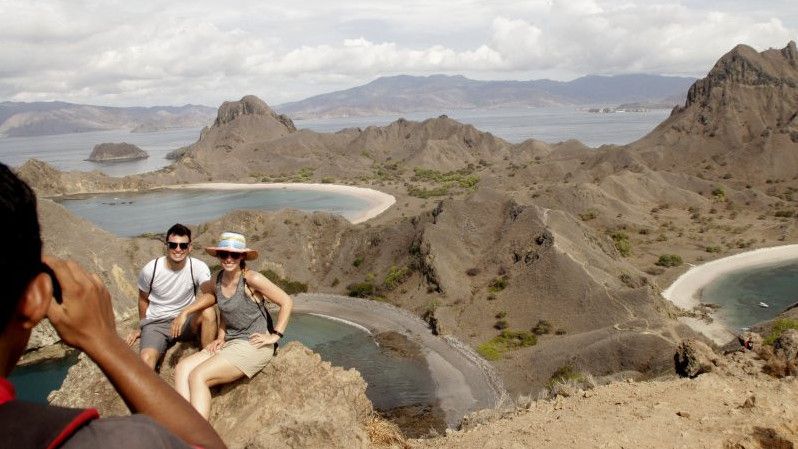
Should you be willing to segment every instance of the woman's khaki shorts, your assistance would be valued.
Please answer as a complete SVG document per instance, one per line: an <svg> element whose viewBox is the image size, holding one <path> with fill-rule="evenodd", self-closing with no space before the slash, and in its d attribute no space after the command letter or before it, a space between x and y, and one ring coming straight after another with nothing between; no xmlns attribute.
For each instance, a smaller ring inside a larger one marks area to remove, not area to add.
<svg viewBox="0 0 798 449"><path fill-rule="evenodd" d="M249 340L241 339L235 339L226 342L216 354L231 363L243 372L249 378L251 378L263 369L273 356L273 345L268 345L258 348L251 344Z"/></svg>

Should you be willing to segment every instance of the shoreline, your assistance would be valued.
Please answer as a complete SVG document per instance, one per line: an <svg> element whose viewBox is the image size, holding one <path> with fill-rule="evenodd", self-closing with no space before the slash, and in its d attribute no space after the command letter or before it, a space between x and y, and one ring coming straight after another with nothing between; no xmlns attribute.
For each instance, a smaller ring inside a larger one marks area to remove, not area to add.
<svg viewBox="0 0 798 449"><path fill-rule="evenodd" d="M391 207L396 201L394 196L371 188L334 184L309 183L205 183L169 185L158 187L158 189L189 190L302 190L337 193L352 196L365 201L369 205L368 209L351 218L346 219L353 224L359 224L376 217Z"/></svg>
<svg viewBox="0 0 798 449"><path fill-rule="evenodd" d="M798 259L798 244L793 244L757 249L710 261L700 265L692 267L680 276L662 292L662 296L678 307L689 311L700 304L702 289L719 277L735 271L769 265L773 265L790 260ZM711 324L698 319L689 317L680 317L680 321L713 340L717 344L722 345L735 338L735 334L722 321L715 319Z"/></svg>
<svg viewBox="0 0 798 449"><path fill-rule="evenodd" d="M407 311L385 303L330 294L312 293L305 293L294 296L294 312L308 313L334 319L359 328L366 328L372 335L392 330L403 334L419 345L430 370L430 374L436 386L436 395L445 414L448 428L456 428L466 414L477 410L496 407L506 399L506 393L497 372L487 363L482 364L475 360L476 355L453 337L441 337L433 335L424 321Z"/></svg>

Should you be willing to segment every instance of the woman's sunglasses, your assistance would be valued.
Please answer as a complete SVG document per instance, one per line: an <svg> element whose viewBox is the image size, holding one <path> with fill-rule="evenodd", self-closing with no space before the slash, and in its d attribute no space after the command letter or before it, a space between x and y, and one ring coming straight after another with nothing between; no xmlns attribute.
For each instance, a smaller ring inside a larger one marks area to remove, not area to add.
<svg viewBox="0 0 798 449"><path fill-rule="evenodd" d="M62 289L57 277L54 272L50 266L43 262L42 261L40 269L42 273L46 273L51 278L51 282L53 290L53 296L57 303L60 304L63 302L62 295Z"/></svg>
<svg viewBox="0 0 798 449"><path fill-rule="evenodd" d="M167 244L168 248L172 250L177 249L178 247L182 250L186 250L189 246L191 244L187 242L183 242L177 243L179 242L174 242L169 241Z"/></svg>
<svg viewBox="0 0 798 449"><path fill-rule="evenodd" d="M221 251L217 251L216 254L219 259L224 260L228 258L229 257L233 259L233 260L237 260L242 257L242 253L235 252Z"/></svg>

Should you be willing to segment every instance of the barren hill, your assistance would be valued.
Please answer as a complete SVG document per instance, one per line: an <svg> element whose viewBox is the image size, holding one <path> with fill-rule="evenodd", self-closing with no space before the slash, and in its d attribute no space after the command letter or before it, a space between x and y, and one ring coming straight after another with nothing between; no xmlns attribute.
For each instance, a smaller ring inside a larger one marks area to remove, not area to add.
<svg viewBox="0 0 798 449"><path fill-rule="evenodd" d="M769 179L791 179L798 170L798 50L792 41L782 50L770 49L759 53L746 45L738 45L718 61L706 77L696 82L690 89L684 107L676 108L671 116L647 136L631 145L653 168L686 172L696 176L711 177L719 176L760 185Z"/></svg>

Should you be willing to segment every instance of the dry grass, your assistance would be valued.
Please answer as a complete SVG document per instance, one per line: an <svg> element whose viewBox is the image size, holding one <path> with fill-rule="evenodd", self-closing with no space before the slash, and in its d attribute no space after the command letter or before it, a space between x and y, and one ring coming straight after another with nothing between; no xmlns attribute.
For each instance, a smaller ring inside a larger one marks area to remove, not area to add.
<svg viewBox="0 0 798 449"><path fill-rule="evenodd" d="M410 449L411 447L406 441L401 431L397 425L380 417L373 413L367 420L366 425L366 430L372 443L372 447L387 448L393 448Z"/></svg>

